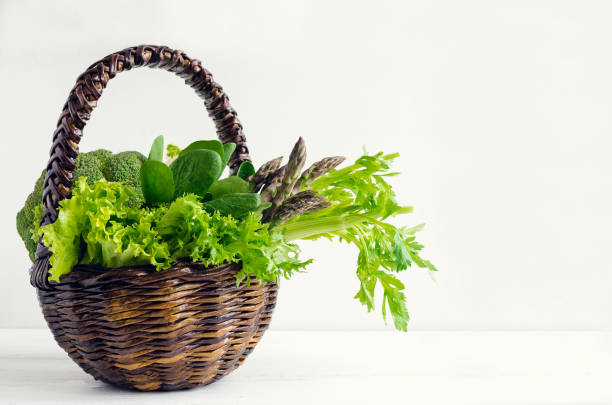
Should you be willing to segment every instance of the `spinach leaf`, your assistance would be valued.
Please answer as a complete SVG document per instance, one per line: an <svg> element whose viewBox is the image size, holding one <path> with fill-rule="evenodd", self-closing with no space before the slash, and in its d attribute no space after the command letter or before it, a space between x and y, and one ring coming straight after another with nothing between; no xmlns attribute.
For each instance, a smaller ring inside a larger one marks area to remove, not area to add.
<svg viewBox="0 0 612 405"><path fill-rule="evenodd" d="M147 203L171 202L173 199L175 190L173 174L170 168L162 162L155 160L147 160L142 165L140 171L140 178L143 195Z"/></svg>
<svg viewBox="0 0 612 405"><path fill-rule="evenodd" d="M224 179L219 180L212 184L207 192L211 193L211 199L216 199L226 194L237 193L247 193L251 190L249 184L238 176L231 176Z"/></svg>
<svg viewBox="0 0 612 405"><path fill-rule="evenodd" d="M170 168L173 174L175 186L175 197L181 196L187 193L193 193L202 196L207 192L209 187L216 181L221 174L223 168L221 159L218 153L211 150L203 149L197 149L186 152L184 150L177 159L171 164Z"/></svg>
<svg viewBox="0 0 612 405"><path fill-rule="evenodd" d="M230 158L236 148L236 144L232 142L228 142L228 143L223 144L223 149L224 153L223 158L223 167L227 167Z"/></svg>
<svg viewBox="0 0 612 405"><path fill-rule="evenodd" d="M226 194L216 199L204 203L205 208L212 211L218 211L224 215L231 215L235 218L239 219L244 217L251 212L256 212L262 209L263 207L259 194L247 193L234 193L230 194Z"/></svg>
<svg viewBox="0 0 612 405"><path fill-rule="evenodd" d="M255 173L255 169L252 163L248 161L243 161L245 162L242 162L239 168L237 175L244 180L245 180L249 177Z"/></svg>
<svg viewBox="0 0 612 405"><path fill-rule="evenodd" d="M163 147L164 139L162 134L154 139L153 143L151 147L148 159L161 162L163 159Z"/></svg>
<svg viewBox="0 0 612 405"><path fill-rule="evenodd" d="M181 154L183 154L195 150L201 150L199 149L207 150L211 150L219 154L221 160L223 163L224 155L224 151L223 146L220 141L216 140L199 140L201 141L196 141L192 143L184 149L182 150Z"/></svg>

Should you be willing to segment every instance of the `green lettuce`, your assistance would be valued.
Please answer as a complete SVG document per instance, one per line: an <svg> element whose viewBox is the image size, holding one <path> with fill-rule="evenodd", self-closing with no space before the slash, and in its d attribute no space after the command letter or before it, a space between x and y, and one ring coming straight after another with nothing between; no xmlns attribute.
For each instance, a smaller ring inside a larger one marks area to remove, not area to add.
<svg viewBox="0 0 612 405"><path fill-rule="evenodd" d="M127 206L126 202L133 196L133 191L124 184L99 180L91 186L87 184L86 179L79 179L74 185L71 198L61 201L57 220L53 223L40 227L37 231L53 254L50 259L51 268L49 280L58 281L77 264L95 265L110 268L138 265L153 265L158 270L166 269L175 261L184 258L202 262L208 266L216 266L228 262L242 262L242 269L236 276L237 284L253 273L260 282L276 281L279 276L290 276L293 272L302 270L310 261L299 261L297 245L286 242L279 231L270 230L260 222L260 216L251 213L241 220L215 212L211 214L205 209L198 196L191 194L178 198L170 204L161 204L153 208L136 208Z"/></svg>

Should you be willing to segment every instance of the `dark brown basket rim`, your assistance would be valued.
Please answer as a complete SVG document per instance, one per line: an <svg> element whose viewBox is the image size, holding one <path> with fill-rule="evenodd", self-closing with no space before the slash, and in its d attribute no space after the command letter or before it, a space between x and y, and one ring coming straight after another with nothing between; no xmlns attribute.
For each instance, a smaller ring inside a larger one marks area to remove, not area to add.
<svg viewBox="0 0 612 405"><path fill-rule="evenodd" d="M134 283L141 284L158 281L169 278L175 277L179 274L184 277L194 276L199 280L214 280L219 278L219 276L230 273L234 275L242 268L242 262L226 262L220 265L207 266L200 261L194 262L188 259L181 259L172 263L170 267L166 269L157 270L152 264L125 266L114 268L107 268L102 266L78 264L73 267L71 272L61 277L60 282L54 282L51 284L54 288L62 290L62 286L67 286L71 289L78 285L84 288L88 288L98 284L102 284L110 282L114 280L133 280Z"/></svg>

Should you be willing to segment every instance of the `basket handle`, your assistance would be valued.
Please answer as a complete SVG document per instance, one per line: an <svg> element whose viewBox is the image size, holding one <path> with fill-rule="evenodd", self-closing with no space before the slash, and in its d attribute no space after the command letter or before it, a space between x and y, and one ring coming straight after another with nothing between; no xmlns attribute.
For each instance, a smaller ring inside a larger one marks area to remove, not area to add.
<svg viewBox="0 0 612 405"><path fill-rule="evenodd" d="M54 222L58 215L57 209L60 201L70 196L70 188L73 182L73 172L83 129L109 80L122 71L142 66L167 70L185 79L185 83L195 90L196 94L202 98L209 115L214 121L219 139L223 143L234 142L237 146L227 165L234 175L243 161L251 161L240 121L221 86L214 82L211 73L204 68L199 60L189 58L184 52L163 46L142 45L135 47L131 47L109 55L93 64L79 76L66 101L54 132L43 190L43 211L41 226ZM48 289L52 288L48 281L49 259L51 253L44 245L39 237L34 263L30 275L32 285L40 289Z"/></svg>

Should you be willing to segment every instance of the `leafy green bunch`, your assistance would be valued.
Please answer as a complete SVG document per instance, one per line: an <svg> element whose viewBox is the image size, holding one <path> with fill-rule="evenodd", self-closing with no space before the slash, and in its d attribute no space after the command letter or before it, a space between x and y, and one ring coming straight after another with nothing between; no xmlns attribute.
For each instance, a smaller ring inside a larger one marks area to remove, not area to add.
<svg viewBox="0 0 612 405"><path fill-rule="evenodd" d="M208 266L216 266L228 262L242 262L242 268L236 276L237 284L252 274L261 282L276 281L279 276L290 277L293 272L302 270L310 261L301 262L298 258L299 248L294 244L286 242L280 232L270 230L259 221L260 216L250 212L239 220L218 211L210 212L201 201L199 196L189 193L177 198L171 203L151 208L137 208L126 205L135 192L125 184L99 179L91 187L83 177L73 185L72 198L60 201L59 216L55 222L36 229L34 236L42 235L43 241L54 252L50 259L50 280L57 281L77 264L97 265L109 268L151 264L158 270L166 269L175 261L184 258L202 262ZM39 209L36 213L38 221L43 211Z"/></svg>
<svg viewBox="0 0 612 405"><path fill-rule="evenodd" d="M413 264L431 271L436 271L435 265L420 257L420 250L424 247L416 241L414 234L422 229L423 225L412 227L397 227L385 221L391 217L412 212L412 207L397 204L395 192L385 178L398 174L390 172L390 165L399 154L388 154L379 153L373 156L363 155L353 165L330 171L311 182L309 188L328 200L332 205L315 212L309 212L293 218L273 229L282 232L287 240L303 239L334 238L355 245L359 250L357 262L357 275L360 281L360 288L355 297L370 311L375 307L374 299L376 286L381 285L383 294L382 312L385 319L388 311L392 317L396 328L405 332L409 318L405 303L404 285L395 275L399 272L405 270Z"/></svg>
<svg viewBox="0 0 612 405"><path fill-rule="evenodd" d="M114 154L110 151L102 149L92 151L79 154L76 159L73 177L75 181L83 177L87 178L87 182L91 185L99 179L120 182L133 189L134 193L127 204L138 208L144 201L140 185L140 168L146 157L137 151L127 151ZM36 242L30 238L35 226L34 211L42 208L42 200L44 181L46 173L44 169L36 182L33 190L28 196L23 207L17 214L16 220L17 230L28 251L31 261L35 260Z"/></svg>
<svg viewBox="0 0 612 405"><path fill-rule="evenodd" d="M146 203L150 206L161 203L169 203L182 196L191 193L199 196L210 211L217 211L237 218L241 218L252 212L262 211L270 204L262 203L259 194L250 193L251 187L245 179L254 174L254 166L248 161L242 163L236 176L219 179L236 146L233 142L224 144L216 140L203 140L194 142L182 150L173 145L169 145L169 155L174 158L168 167L163 161L163 137L159 136L154 140L148 159L143 164L140 170L140 175L142 190Z"/></svg>

